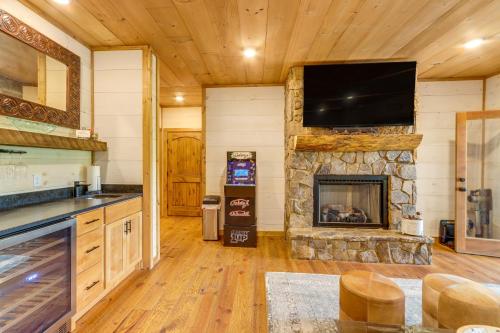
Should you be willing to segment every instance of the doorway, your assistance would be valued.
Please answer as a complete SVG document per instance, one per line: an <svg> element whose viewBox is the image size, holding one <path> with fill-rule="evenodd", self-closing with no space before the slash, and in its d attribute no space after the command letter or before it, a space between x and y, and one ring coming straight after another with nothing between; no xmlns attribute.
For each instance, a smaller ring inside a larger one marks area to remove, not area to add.
<svg viewBox="0 0 500 333"><path fill-rule="evenodd" d="M203 193L202 184L202 172L203 154L202 131L199 129L176 128L178 129L167 128L162 130L162 192L163 196L162 205L162 216L201 216L201 202Z"/></svg>
<svg viewBox="0 0 500 333"><path fill-rule="evenodd" d="M500 172L500 111L485 111L481 112L462 112L457 114L456 133L456 205L455 246L457 252L500 257L500 180L498 176Z"/></svg>

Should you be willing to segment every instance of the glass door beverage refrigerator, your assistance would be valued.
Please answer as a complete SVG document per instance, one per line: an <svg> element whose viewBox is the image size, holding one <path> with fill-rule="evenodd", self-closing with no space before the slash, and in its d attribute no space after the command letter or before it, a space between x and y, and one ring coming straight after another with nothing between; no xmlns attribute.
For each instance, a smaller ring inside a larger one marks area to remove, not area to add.
<svg viewBox="0 0 500 333"><path fill-rule="evenodd" d="M28 229L5 235L0 238L0 332L6 333L17 332L70 332L70 320L75 308L75 219L64 219L36 228Z"/></svg>

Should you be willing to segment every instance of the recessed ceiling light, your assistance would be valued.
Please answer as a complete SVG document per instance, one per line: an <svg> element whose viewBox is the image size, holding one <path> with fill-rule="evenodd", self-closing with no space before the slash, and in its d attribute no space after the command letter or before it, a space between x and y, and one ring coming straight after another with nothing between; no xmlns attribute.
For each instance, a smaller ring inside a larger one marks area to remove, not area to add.
<svg viewBox="0 0 500 333"><path fill-rule="evenodd" d="M69 4L71 0L52 0L55 2L59 4L67 5Z"/></svg>
<svg viewBox="0 0 500 333"><path fill-rule="evenodd" d="M484 41L482 38L477 38L479 39L474 39L467 42L464 45L465 48L470 49L475 48L481 45Z"/></svg>
<svg viewBox="0 0 500 333"><path fill-rule="evenodd" d="M176 95L175 98L176 101L179 102L183 102L184 100L184 96L180 95Z"/></svg>
<svg viewBox="0 0 500 333"><path fill-rule="evenodd" d="M243 55L247 58L251 58L255 57L257 53L255 49L251 48L247 48L243 51Z"/></svg>

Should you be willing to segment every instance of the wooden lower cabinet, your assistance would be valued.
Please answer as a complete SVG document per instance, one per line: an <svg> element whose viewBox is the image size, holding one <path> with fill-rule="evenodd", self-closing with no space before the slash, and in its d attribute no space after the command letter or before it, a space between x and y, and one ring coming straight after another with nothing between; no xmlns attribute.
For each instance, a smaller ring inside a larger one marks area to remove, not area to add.
<svg viewBox="0 0 500 333"><path fill-rule="evenodd" d="M102 264L98 263L85 271L79 274L77 278L77 312L83 309L92 302L103 292L104 288L104 274Z"/></svg>
<svg viewBox="0 0 500 333"><path fill-rule="evenodd" d="M76 251L77 265L77 274L80 274L82 272L99 263L103 264L104 244L104 230L102 224L99 228L78 237L77 242L78 246Z"/></svg>
<svg viewBox="0 0 500 333"><path fill-rule="evenodd" d="M132 215L105 225L106 233L105 259L106 261L106 286L113 287L124 279L130 272L134 270L136 266L142 259L142 211Z"/></svg>
<svg viewBox="0 0 500 333"><path fill-rule="evenodd" d="M72 329L75 329L76 321L89 310L110 291L131 273L135 270L142 260L142 207L141 198L135 198L117 204L87 212L76 216L77 221L76 240L76 313L72 319Z"/></svg>
<svg viewBox="0 0 500 333"><path fill-rule="evenodd" d="M132 215L129 219L129 227L127 235L125 247L126 247L126 267L135 267L142 259L142 212Z"/></svg>

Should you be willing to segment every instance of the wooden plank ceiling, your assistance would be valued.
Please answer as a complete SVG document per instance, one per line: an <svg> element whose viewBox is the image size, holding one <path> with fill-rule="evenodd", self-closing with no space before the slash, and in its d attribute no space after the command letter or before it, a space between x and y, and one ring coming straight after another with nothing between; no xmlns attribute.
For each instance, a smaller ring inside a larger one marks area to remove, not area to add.
<svg viewBox="0 0 500 333"><path fill-rule="evenodd" d="M500 71L500 0L72 0L69 5L60 5L51 0L21 0L25 4L35 10L88 46L125 45L150 44L161 58L161 105L177 105L174 98L176 94L186 95L185 105L201 105L201 85L268 84L284 82L290 66L307 63L377 59L413 59L418 61L419 78L427 79L485 77ZM485 43L477 49L465 49L462 44L474 38L485 38ZM257 56L251 60L242 57L242 50L249 47L257 49Z"/></svg>

